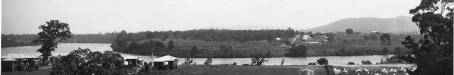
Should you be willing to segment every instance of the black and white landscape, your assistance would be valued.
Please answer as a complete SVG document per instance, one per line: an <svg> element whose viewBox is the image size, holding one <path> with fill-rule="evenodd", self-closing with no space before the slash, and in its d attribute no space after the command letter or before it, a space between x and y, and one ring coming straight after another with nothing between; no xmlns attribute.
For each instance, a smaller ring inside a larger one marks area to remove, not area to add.
<svg viewBox="0 0 454 75"><path fill-rule="evenodd" d="M1 37L1 64L2 75L453 75L453 41L454 1L450 0L318 0L313 1L299 0L2 0Z"/></svg>

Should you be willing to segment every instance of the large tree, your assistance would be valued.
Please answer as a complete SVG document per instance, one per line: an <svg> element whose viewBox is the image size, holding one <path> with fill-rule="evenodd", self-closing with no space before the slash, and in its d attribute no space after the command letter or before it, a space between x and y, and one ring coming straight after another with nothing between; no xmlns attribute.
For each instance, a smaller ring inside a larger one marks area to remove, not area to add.
<svg viewBox="0 0 454 75"><path fill-rule="evenodd" d="M447 8L450 4L454 2L453 0L421 0L420 5L415 8L410 10L410 14L413 14L412 21L416 23L420 30L420 34L424 36L423 38L416 42L415 39L409 36L406 39L402 44L406 47L412 50L414 57L408 59L413 59L417 66L416 70L409 73L412 75L453 75L453 33L453 14L452 9Z"/></svg>
<svg viewBox="0 0 454 75"><path fill-rule="evenodd" d="M198 57L199 56L198 53L199 52L197 46L193 46L190 52L190 56L193 57Z"/></svg>
<svg viewBox="0 0 454 75"><path fill-rule="evenodd" d="M347 34L353 34L354 33L353 29L349 28L345 30Z"/></svg>
<svg viewBox="0 0 454 75"><path fill-rule="evenodd" d="M174 46L175 48L174 43L171 39L169 42L168 40L167 47L168 45L168 50L174 50Z"/></svg>
<svg viewBox="0 0 454 75"><path fill-rule="evenodd" d="M381 43L383 45L391 45L391 42L390 37L391 37L388 33L384 33L386 34L382 34L380 37Z"/></svg>
<svg viewBox="0 0 454 75"><path fill-rule="evenodd" d="M302 45L297 45L299 46L292 46L292 48L290 48L288 53L285 54L285 56L290 57L299 57L306 56L307 50L306 46Z"/></svg>
<svg viewBox="0 0 454 75"><path fill-rule="evenodd" d="M52 68L50 74L53 75L92 75L90 74L99 75L125 75L126 73L126 67L124 64L124 58L118 53L110 51L101 52L97 51L93 52L89 49L83 49L79 48L79 49L71 51L68 55L55 57L52 58L53 62Z"/></svg>
<svg viewBox="0 0 454 75"><path fill-rule="evenodd" d="M42 53L43 59L43 61L47 61L48 57L52 55L51 52L54 51L57 46L58 42L66 39L71 37L72 35L70 31L69 25L66 23L61 22L58 20L53 20L46 22L46 24L39 26L39 29L43 30L36 35L40 36L36 39L34 39L34 42L43 44L42 45L41 48L37 50L38 52Z"/></svg>

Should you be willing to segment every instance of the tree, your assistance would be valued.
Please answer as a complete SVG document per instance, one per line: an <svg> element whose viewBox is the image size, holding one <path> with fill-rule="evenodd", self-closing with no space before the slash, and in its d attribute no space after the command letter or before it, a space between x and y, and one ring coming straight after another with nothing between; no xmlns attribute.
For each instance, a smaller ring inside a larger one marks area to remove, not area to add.
<svg viewBox="0 0 454 75"><path fill-rule="evenodd" d="M290 48L288 53L286 54L285 55L285 56L290 57L295 57L306 56L306 54L307 48L303 45L297 45L299 46L294 46L291 48Z"/></svg>
<svg viewBox="0 0 454 75"><path fill-rule="evenodd" d="M414 72L408 72L412 75L453 75L453 33L453 14L452 9L447 8L449 4L454 2L453 0L421 0L420 5L410 10L410 14L413 14L412 21L416 23L420 30L420 34L425 36L417 42L410 36L406 37L402 44L407 48L412 49L413 58L408 59L414 59L414 62L418 67Z"/></svg>
<svg viewBox="0 0 454 75"><path fill-rule="evenodd" d="M388 54L388 48L386 47L384 47L381 52L382 52L383 55Z"/></svg>
<svg viewBox="0 0 454 75"><path fill-rule="evenodd" d="M210 57L211 58L207 58L207 59L204 63L204 65L211 65L212 61L212 58Z"/></svg>
<svg viewBox="0 0 454 75"><path fill-rule="evenodd" d="M228 56L232 50L232 47L230 46L221 45L220 47L219 45L219 48L222 52L223 50L223 55L227 57L228 57Z"/></svg>
<svg viewBox="0 0 454 75"><path fill-rule="evenodd" d="M190 56L193 57L197 57L198 55L198 51L197 46L193 46L190 52Z"/></svg>
<svg viewBox="0 0 454 75"><path fill-rule="evenodd" d="M335 37L333 33L326 33L325 36L327 37L324 37L324 40L326 40L326 43L334 43L332 42L336 41Z"/></svg>
<svg viewBox="0 0 454 75"><path fill-rule="evenodd" d="M113 51L97 52L99 51L93 52L89 49L84 49L78 48L80 49L74 50L67 55L63 56L60 56L52 58L53 62L52 68L50 73L52 74L50 75L89 75L93 74L98 75L122 75L126 74L126 69L124 63L124 59L119 53L111 52Z"/></svg>
<svg viewBox="0 0 454 75"><path fill-rule="evenodd" d="M353 34L354 33L353 29L349 28L345 30L347 34Z"/></svg>
<svg viewBox="0 0 454 75"><path fill-rule="evenodd" d="M150 31L146 31L145 34L146 32L145 37L148 38L153 38L154 37L152 32Z"/></svg>
<svg viewBox="0 0 454 75"><path fill-rule="evenodd" d="M383 34L380 36L380 38L382 45L391 45L390 35L387 33Z"/></svg>
<svg viewBox="0 0 454 75"><path fill-rule="evenodd" d="M42 31L38 33L38 38L34 39L33 41L37 43L41 43L42 44L41 48L37 50L38 52L42 53L43 59L43 61L47 61L48 57L52 55L51 52L56 50L54 49L57 48L57 43L61 41L71 37L72 36L71 32L67 23L63 23L58 20L52 20L47 22L46 23L46 24L39 26L39 30L40 28Z"/></svg>
<svg viewBox="0 0 454 75"><path fill-rule="evenodd" d="M168 41L167 45L169 50L173 50L174 48L174 43L171 39L170 41Z"/></svg>
<svg viewBox="0 0 454 75"><path fill-rule="evenodd" d="M271 51L268 51L266 55L265 56L265 57L269 58L273 55L271 55Z"/></svg>
<svg viewBox="0 0 454 75"><path fill-rule="evenodd" d="M398 55L402 55L403 53L402 49L403 50L401 47L395 47L394 50L394 54Z"/></svg>
<svg viewBox="0 0 454 75"><path fill-rule="evenodd" d="M250 60L253 60L251 61L251 65L258 65L259 66L263 64L266 60L265 60L263 55L261 54L257 54L251 57L254 57Z"/></svg>
<svg viewBox="0 0 454 75"><path fill-rule="evenodd" d="M130 41L130 38L128 33L124 30L123 30L119 33L118 33L114 41L111 45L112 49L115 51L121 52L125 52L127 50L126 47L128 41Z"/></svg>
<svg viewBox="0 0 454 75"><path fill-rule="evenodd" d="M347 52L345 48L341 48L338 53L341 53L337 55L349 55L351 54Z"/></svg>
<svg viewBox="0 0 454 75"><path fill-rule="evenodd" d="M321 58L317 60L317 63L320 65L328 65L328 60L325 58Z"/></svg>

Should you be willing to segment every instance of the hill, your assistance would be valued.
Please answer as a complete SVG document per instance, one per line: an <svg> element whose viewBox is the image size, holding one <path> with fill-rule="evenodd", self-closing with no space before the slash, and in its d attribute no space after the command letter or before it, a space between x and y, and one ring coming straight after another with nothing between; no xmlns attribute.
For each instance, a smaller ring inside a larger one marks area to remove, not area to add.
<svg viewBox="0 0 454 75"><path fill-rule="evenodd" d="M336 21L326 25L310 29L304 31L323 32L345 32L345 29L350 28L351 28L356 32L367 32L376 31L390 33L408 33L413 32L418 30L417 26L411 21L411 17L405 16L398 16L400 17L388 18L374 18L370 17L366 18L349 18Z"/></svg>

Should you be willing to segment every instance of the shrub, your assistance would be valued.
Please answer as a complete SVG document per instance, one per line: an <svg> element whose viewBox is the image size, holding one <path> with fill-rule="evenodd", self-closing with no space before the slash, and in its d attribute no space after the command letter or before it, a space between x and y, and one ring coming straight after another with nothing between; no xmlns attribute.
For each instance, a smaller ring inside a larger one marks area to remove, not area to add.
<svg viewBox="0 0 454 75"><path fill-rule="evenodd" d="M52 64L53 62L51 73L51 75L89 75L93 74L98 75L122 75L126 74L126 72L124 64L124 60L122 56L118 53L115 53L111 51L105 51L104 53L96 51L97 52L91 52L90 49L83 49L79 48L79 49L73 51L68 54L69 55L54 57L53 60Z"/></svg>
<svg viewBox="0 0 454 75"><path fill-rule="evenodd" d="M364 65L371 65L372 63L368 60L363 60L360 62Z"/></svg>
<svg viewBox="0 0 454 75"><path fill-rule="evenodd" d="M288 57L293 57L306 56L307 48L303 45L299 45L295 47L294 45L292 48L290 48L288 53L284 55Z"/></svg>
<svg viewBox="0 0 454 75"><path fill-rule="evenodd" d="M328 60L325 58L321 58L317 60L317 63L320 65L328 65Z"/></svg>

